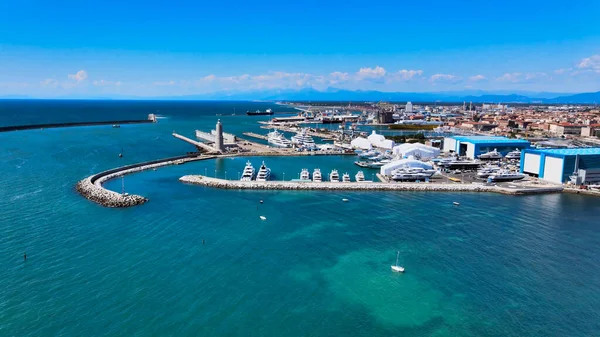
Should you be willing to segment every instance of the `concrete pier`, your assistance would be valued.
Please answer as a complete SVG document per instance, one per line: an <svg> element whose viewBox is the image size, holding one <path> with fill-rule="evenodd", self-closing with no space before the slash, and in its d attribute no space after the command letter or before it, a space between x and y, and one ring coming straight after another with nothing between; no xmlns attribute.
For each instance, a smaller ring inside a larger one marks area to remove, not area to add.
<svg viewBox="0 0 600 337"><path fill-rule="evenodd" d="M128 120L106 121L79 122L59 123L37 124L31 125L27 125L5 126L0 127L0 132L4 132L26 130L57 128L69 127L86 126L118 125L133 124L137 124L156 123L156 117L151 113L146 120Z"/></svg>
<svg viewBox="0 0 600 337"><path fill-rule="evenodd" d="M313 182L287 181L269 181L265 182L249 181L236 181L213 178L197 175L188 175L180 178L181 182L217 188L230 189L280 190L334 190L357 191L425 191L448 192L490 192L516 195L560 192L562 187L547 186L541 187L506 188L493 185L465 184L423 183L391 183L369 182L323 182L319 183Z"/></svg>

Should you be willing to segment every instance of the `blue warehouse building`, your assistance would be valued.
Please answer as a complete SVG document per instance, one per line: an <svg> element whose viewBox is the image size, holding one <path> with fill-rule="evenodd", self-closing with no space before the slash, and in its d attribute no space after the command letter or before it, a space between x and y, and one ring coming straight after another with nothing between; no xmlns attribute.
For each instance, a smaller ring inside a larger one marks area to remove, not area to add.
<svg viewBox="0 0 600 337"><path fill-rule="evenodd" d="M517 149L526 149L531 147L530 142L526 140L518 139L511 139L506 137L488 136L454 136L444 138L443 150L447 152L452 151L469 158L476 159L481 154L496 150L504 155Z"/></svg>
<svg viewBox="0 0 600 337"><path fill-rule="evenodd" d="M570 181L578 185L595 184L600 183L600 148L570 148L565 149L527 149L522 152L521 156L520 169L522 173L525 173L553 183L563 183Z"/></svg>

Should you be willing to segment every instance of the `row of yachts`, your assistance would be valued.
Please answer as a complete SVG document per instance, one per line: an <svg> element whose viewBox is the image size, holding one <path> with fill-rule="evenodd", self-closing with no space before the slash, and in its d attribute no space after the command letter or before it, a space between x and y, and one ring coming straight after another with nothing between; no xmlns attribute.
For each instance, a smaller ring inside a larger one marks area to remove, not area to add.
<svg viewBox="0 0 600 337"><path fill-rule="evenodd" d="M271 170L267 167L263 161L258 171L253 166L249 160L245 165L240 181L268 181L271 176ZM323 176L320 169L317 168L313 171L311 179L311 174L308 169L302 169L299 180L302 181L323 182ZM351 182L351 178L348 173L344 173L341 177L338 171L334 169L329 174L329 182ZM364 172L360 171L355 176L355 182L366 182Z"/></svg>
<svg viewBox="0 0 600 337"><path fill-rule="evenodd" d="M304 148L310 150L316 150L317 146L312 137L308 133L307 129L304 128L295 135L291 137L291 141L286 138L283 133L276 130L268 133L267 138L268 143L274 145L278 147L288 148L294 146L300 148Z"/></svg>
<svg viewBox="0 0 600 337"><path fill-rule="evenodd" d="M483 154L479 155L479 159L484 160L500 160L504 158L504 159L511 160L520 160L521 156L521 152L518 148L513 151L508 152L504 157L502 154L495 149L493 150Z"/></svg>

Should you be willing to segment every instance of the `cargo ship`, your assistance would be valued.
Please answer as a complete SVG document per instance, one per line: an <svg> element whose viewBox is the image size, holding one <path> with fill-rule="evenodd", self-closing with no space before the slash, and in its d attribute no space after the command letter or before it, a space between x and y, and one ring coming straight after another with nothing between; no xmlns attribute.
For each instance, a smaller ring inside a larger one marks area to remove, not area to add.
<svg viewBox="0 0 600 337"><path fill-rule="evenodd" d="M268 109L264 111L257 110L255 111L247 111L247 115L251 116L268 115L273 115L273 111L270 109Z"/></svg>

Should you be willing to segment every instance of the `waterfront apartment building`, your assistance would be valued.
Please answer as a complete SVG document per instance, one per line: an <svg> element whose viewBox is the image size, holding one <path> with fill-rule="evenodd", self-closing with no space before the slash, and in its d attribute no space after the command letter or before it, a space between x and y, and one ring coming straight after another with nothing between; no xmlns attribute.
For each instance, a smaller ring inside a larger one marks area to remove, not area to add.
<svg viewBox="0 0 600 337"><path fill-rule="evenodd" d="M549 127L549 132L550 132L558 136L569 135L579 135L581 134L581 130L584 126L585 125L574 124L564 122L566 123L558 123L550 124Z"/></svg>

